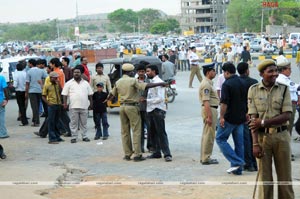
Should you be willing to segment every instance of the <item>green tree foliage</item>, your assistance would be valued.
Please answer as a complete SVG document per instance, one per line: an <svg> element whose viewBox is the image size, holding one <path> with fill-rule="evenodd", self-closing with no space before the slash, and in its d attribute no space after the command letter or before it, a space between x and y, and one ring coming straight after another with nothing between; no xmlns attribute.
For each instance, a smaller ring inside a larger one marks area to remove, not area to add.
<svg viewBox="0 0 300 199"><path fill-rule="evenodd" d="M126 10L122 9L118 9L108 15L108 18L115 26L120 32L134 32L137 26L138 22L138 17L137 13L130 9Z"/></svg>
<svg viewBox="0 0 300 199"><path fill-rule="evenodd" d="M10 40L31 40L29 41L39 40L43 41L48 40L52 40L57 38L57 33L56 22L54 21L49 21L51 22L40 24L28 24L24 23L20 24L0 25L0 29L3 31L2 36L3 40L7 41Z"/></svg>
<svg viewBox="0 0 300 199"><path fill-rule="evenodd" d="M173 19L168 19L164 20L158 20L151 26L150 31L153 34L166 34L166 33L171 31L172 32L178 32L179 30L179 22L177 20Z"/></svg>
<svg viewBox="0 0 300 199"><path fill-rule="evenodd" d="M253 32L260 32L261 27L262 13L264 14L263 21L263 26L271 24L276 25L281 25L285 24L290 25L299 25L300 18L299 7L295 6L290 6L295 4L295 1L287 0L283 0L279 1L279 8L262 8L262 0L232 0L228 6L227 15L227 24L230 32L246 32L244 31ZM268 19L272 18L272 20Z"/></svg>
<svg viewBox="0 0 300 199"><path fill-rule="evenodd" d="M137 12L138 18L140 24L140 28L142 32L149 32L151 26L153 25L155 21L160 19L162 16L159 10L153 9L143 9Z"/></svg>

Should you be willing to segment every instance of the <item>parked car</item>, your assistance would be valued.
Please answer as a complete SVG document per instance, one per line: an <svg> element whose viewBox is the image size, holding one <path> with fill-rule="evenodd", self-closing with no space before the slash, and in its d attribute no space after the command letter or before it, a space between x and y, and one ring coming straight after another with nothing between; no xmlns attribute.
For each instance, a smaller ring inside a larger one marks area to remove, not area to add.
<svg viewBox="0 0 300 199"><path fill-rule="evenodd" d="M256 41L252 41L254 42L250 42L250 52L253 53L254 52L258 52L262 50L262 47L260 43Z"/></svg>

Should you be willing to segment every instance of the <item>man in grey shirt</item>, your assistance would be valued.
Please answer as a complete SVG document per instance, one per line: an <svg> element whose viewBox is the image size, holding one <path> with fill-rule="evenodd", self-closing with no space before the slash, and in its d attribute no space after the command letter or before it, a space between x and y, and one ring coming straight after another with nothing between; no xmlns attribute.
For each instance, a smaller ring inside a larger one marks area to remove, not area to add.
<svg viewBox="0 0 300 199"><path fill-rule="evenodd" d="M176 68L174 64L168 60L169 58L169 56L165 54L161 56L161 61L163 62L162 65L162 80L165 81L169 79L174 77L176 74Z"/></svg>
<svg viewBox="0 0 300 199"><path fill-rule="evenodd" d="M41 98L43 84L43 80L47 77L47 74L45 70L36 67L36 61L35 59L31 59L29 60L28 61L28 65L30 68L27 73L26 77L26 81L25 98L29 97L32 110L32 116L33 114L32 121L32 126L38 127L40 123L39 113L39 109Z"/></svg>

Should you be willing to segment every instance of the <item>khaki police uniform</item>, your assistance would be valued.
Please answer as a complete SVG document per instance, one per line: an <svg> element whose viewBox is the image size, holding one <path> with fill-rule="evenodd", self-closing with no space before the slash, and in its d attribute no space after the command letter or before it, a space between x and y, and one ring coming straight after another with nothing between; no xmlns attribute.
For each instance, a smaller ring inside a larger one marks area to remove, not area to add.
<svg viewBox="0 0 300 199"><path fill-rule="evenodd" d="M273 182L272 171L272 160L274 160L278 181L292 183L291 172L291 161L290 140L290 136L287 130L288 121L285 123L276 125L269 128L261 128L258 133L258 141L265 154L261 159L257 159L259 167L259 180L263 182ZM269 91L264 86L262 82L254 85L248 90L248 114L258 115L259 118L264 120L272 118L284 112L292 112L292 107L289 89L284 85L276 82ZM291 183L287 185L278 185L278 198L291 199L295 197ZM273 185L259 185L259 198L269 199L273 199ZM260 71L261 66L258 66Z"/></svg>
<svg viewBox="0 0 300 199"><path fill-rule="evenodd" d="M201 156L200 158L202 163L204 162L208 162L212 153L215 137L215 133L217 121L217 110L219 102L218 96L216 91L213 86L213 81L206 77L201 81L199 91L199 97L202 103L202 116L204 125L202 134L201 147ZM212 115L212 124L210 127L207 123L206 125L205 119L207 118L207 114L205 111L203 104L204 101L209 101L211 111Z"/></svg>
<svg viewBox="0 0 300 199"><path fill-rule="evenodd" d="M139 83L137 79L128 76L128 75L124 74L116 83L116 84L112 91L112 96L120 96L120 101L121 105L120 109L121 131L122 140L123 148L125 155L130 157L134 153L136 157L142 155L141 148L141 120L139 106L139 100L140 96L139 94L139 90L145 90L147 83ZM130 64L124 64L121 68L126 71L130 71L135 68ZM130 129L132 129L133 135L133 139L131 139L131 134ZM131 65L133 68L125 66L127 65Z"/></svg>

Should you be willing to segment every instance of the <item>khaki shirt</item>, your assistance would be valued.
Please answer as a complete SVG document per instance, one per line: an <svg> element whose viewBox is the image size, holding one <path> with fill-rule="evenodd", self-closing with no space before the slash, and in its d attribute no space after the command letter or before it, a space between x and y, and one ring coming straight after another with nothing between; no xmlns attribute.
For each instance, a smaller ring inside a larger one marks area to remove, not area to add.
<svg viewBox="0 0 300 199"><path fill-rule="evenodd" d="M213 85L213 81L205 77L201 82L200 84L199 93L199 98L203 105L204 100L205 101L209 101L210 106L217 106L219 105L219 101L216 90L214 89Z"/></svg>
<svg viewBox="0 0 300 199"><path fill-rule="evenodd" d="M47 100L49 103L57 105L62 104L61 98L59 85L50 83L50 84L44 86L43 88L42 95L45 96L46 96Z"/></svg>
<svg viewBox="0 0 300 199"><path fill-rule="evenodd" d="M255 84L249 88L248 95L248 114L252 115L253 114L258 115L260 119L270 119L284 112L292 112L292 107L289 89L284 85L277 82L276 81L272 88L271 88L269 92L265 86L264 86L262 82ZM276 127L289 124L288 123L287 121L285 124L279 124L273 127ZM286 90L284 95L284 92L285 88Z"/></svg>
<svg viewBox="0 0 300 199"><path fill-rule="evenodd" d="M138 103L140 97L139 90L145 90L147 84L145 83L139 83L137 79L130 77L127 75L123 75L116 83L116 84L111 93L114 96L120 95L120 103Z"/></svg>
<svg viewBox="0 0 300 199"><path fill-rule="evenodd" d="M90 84L94 92L98 91L97 90L97 83L102 82L104 84L103 88L103 92L107 92L107 93L111 92L112 88L111 87L111 83L109 78L108 75L102 74L103 75L95 74L97 75L93 75L91 78Z"/></svg>

